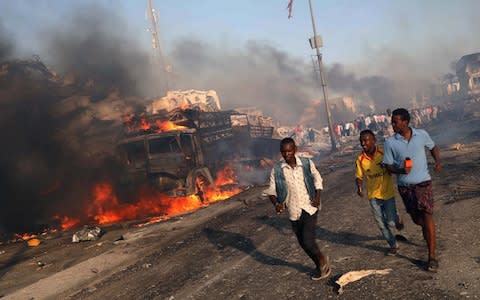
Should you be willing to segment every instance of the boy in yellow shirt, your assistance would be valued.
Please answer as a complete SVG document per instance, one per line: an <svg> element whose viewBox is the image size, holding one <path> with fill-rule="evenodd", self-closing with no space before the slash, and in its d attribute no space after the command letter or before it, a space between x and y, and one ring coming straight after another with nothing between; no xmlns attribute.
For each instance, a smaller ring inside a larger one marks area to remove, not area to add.
<svg viewBox="0 0 480 300"><path fill-rule="evenodd" d="M355 170L357 193L360 197L364 197L363 184L363 180L366 179L367 193L371 208L372 213L379 228L390 247L387 255L396 255L399 249L395 236L392 233L390 226L394 226L399 230L403 230L403 223L397 213L395 198L395 190L393 178L383 165L383 147L376 145L375 134L369 129L361 131L359 140L363 150L356 158L355 166Z"/></svg>

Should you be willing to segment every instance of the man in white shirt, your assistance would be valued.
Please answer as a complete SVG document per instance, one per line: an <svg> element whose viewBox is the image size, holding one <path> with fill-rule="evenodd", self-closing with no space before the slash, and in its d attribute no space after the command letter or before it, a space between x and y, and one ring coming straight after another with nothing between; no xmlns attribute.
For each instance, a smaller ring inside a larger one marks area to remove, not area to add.
<svg viewBox="0 0 480 300"><path fill-rule="evenodd" d="M314 262L316 266L316 273L310 278L313 280L319 280L328 277L331 272L328 259L320 250L315 240L315 234L318 212L320 209L320 195L323 188L321 176L314 164L310 159L295 155L296 151L296 146L294 140L290 138L284 138L280 144L280 151L284 159L276 164L272 170L270 177L270 183L269 188L265 191L278 213L282 213L287 208L292 227L301 247L309 256Z"/></svg>

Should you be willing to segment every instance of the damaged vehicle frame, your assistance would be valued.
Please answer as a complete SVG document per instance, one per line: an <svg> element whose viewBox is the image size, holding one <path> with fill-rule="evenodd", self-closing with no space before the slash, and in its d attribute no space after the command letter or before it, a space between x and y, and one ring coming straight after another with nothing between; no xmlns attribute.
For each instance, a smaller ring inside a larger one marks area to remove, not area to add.
<svg viewBox="0 0 480 300"><path fill-rule="evenodd" d="M128 180L130 184L140 184L148 180L150 185L161 191L168 192L174 196L180 196L196 194L203 201L205 187L214 183L213 174L222 169L225 165L233 163L243 163L254 164L263 158L273 158L278 154L279 140L272 138L273 127L256 126L249 124L247 115L235 113L234 111L224 112L204 112L187 110L178 112L168 119L185 128L156 133L147 132L122 139L118 145L123 160L126 164L128 171Z"/></svg>

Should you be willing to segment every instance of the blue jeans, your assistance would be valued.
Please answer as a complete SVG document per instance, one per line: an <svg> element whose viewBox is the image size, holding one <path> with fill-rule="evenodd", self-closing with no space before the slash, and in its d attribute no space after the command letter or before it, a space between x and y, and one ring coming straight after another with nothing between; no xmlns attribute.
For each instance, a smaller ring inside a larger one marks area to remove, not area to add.
<svg viewBox="0 0 480 300"><path fill-rule="evenodd" d="M395 224L399 222L399 218L396 207L395 198L391 198L386 200L375 199L370 199L371 212L372 211L374 218L383 236L386 240L391 248L396 248L397 246L396 240L390 228L395 226Z"/></svg>

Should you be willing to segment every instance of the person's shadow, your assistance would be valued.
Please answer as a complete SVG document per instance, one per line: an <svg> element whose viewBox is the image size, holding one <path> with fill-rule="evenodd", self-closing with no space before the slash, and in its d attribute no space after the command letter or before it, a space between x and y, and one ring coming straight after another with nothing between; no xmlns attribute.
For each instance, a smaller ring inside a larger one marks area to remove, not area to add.
<svg viewBox="0 0 480 300"><path fill-rule="evenodd" d="M12 268L17 264L21 262L26 260L26 259L24 255L27 249L26 245L22 247L18 247L14 254L12 254L10 258L6 261L4 263L0 263L0 278L2 277ZM2 296L1 291L0 293L0 299Z"/></svg>
<svg viewBox="0 0 480 300"><path fill-rule="evenodd" d="M345 245L364 248L383 253L385 252L385 247L371 245L365 242L376 240L383 240L383 237L379 235L374 237L361 235L351 232L341 231L335 232L319 226L317 224L316 233L316 237L320 240L332 243ZM287 223L284 219L272 217L267 215L263 216L256 216L255 221L268 225L276 229L280 234L285 234L290 225L288 221ZM407 260L412 264L420 268L424 268L425 264L423 261L406 256L401 254L397 254L397 257ZM401 242L401 243L419 246L418 244L407 239L402 235L396 235L397 241Z"/></svg>
<svg viewBox="0 0 480 300"><path fill-rule="evenodd" d="M385 252L385 248L380 246L370 245L364 242L375 240L380 240L383 238L380 236L373 236L375 237L361 235L351 232L341 231L335 232L319 226L317 224L316 233L316 237L320 240L332 243L365 248L375 251L381 252ZM266 216L257 216L255 220L260 222L260 223L268 225L276 229L276 230L284 235L291 226L289 222L287 222L282 218L278 218Z"/></svg>
<svg viewBox="0 0 480 300"><path fill-rule="evenodd" d="M310 268L298 263L291 263L275 257L270 256L259 251L255 246L252 240L242 234L209 228L202 229L203 230L210 242L220 250L230 247L237 249L247 254L260 263L268 265L283 266L293 268L301 272L308 273L313 271L313 268Z"/></svg>

